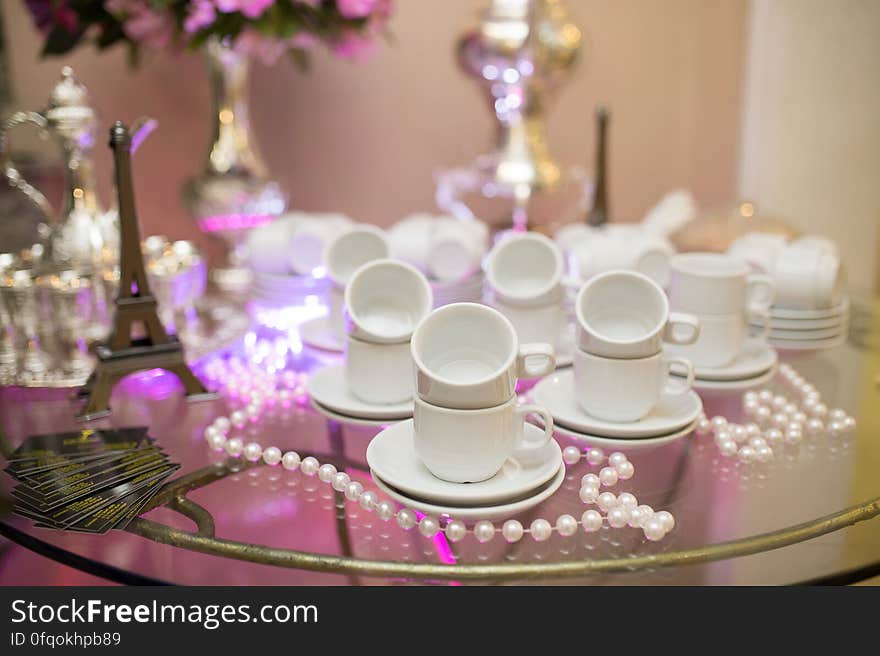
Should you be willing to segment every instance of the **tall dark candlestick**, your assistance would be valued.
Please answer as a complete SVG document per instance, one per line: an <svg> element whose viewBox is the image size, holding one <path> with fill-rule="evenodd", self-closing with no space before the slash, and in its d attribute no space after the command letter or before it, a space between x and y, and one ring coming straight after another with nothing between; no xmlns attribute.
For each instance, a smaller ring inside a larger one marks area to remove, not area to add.
<svg viewBox="0 0 880 656"><path fill-rule="evenodd" d="M603 225L609 221L609 210L607 188L607 130L610 114L605 106L600 106L596 112L597 126L597 139L595 185L594 200L593 205L587 217L587 224L595 226Z"/></svg>

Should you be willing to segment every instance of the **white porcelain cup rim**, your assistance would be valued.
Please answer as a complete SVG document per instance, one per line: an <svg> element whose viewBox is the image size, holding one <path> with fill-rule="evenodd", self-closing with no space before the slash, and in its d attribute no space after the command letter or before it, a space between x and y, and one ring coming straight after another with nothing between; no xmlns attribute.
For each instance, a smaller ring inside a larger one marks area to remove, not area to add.
<svg viewBox="0 0 880 656"><path fill-rule="evenodd" d="M348 238L353 234L369 234L377 237L385 244L384 248L385 252L382 258L390 258L390 247L386 233L379 227L371 224L363 223L358 223L343 228L337 235L326 243L323 250L322 257L327 276L336 287L344 287L355 271L358 267L353 268L347 279L341 279L336 276L332 270L330 264L330 256L333 250L341 240Z"/></svg>
<svg viewBox="0 0 880 656"><path fill-rule="evenodd" d="M541 233L531 232L509 235L501 241L490 251L486 265L486 276L490 286L510 301L526 301L530 299L551 294L555 288L560 287L565 270L565 262L559 247L555 242ZM511 244L521 243L525 241L530 241L545 247L554 259L554 272L550 281L541 289L531 291L527 294L517 294L503 289L504 285L498 280L494 265L496 261Z"/></svg>
<svg viewBox="0 0 880 656"><path fill-rule="evenodd" d="M383 336L383 341L398 342L408 341L419 322L430 313L433 303L433 290L423 273L409 263L389 258L383 258L365 263L354 271L345 287L344 296L344 304L346 312L350 321L357 325L358 321L357 313L357 304L352 302L352 294L356 293L356 283L359 278L369 274L373 269L392 268L404 271L421 287L423 293L421 297L427 301L421 309L423 314L418 320L412 330L408 330L402 333ZM361 341L369 341L362 336L358 336Z"/></svg>
<svg viewBox="0 0 880 656"><path fill-rule="evenodd" d="M491 307L478 303L455 303L437 308L426 317L416 326L411 339L411 351L414 362L417 368L430 373L431 377L438 382L452 386L461 385L460 381L445 378L430 367L426 365L419 355L418 351L420 340L420 328L428 321L436 321L444 315L453 312L468 311L477 307L479 311L487 311L493 313L504 325L511 341L514 345L518 345L518 338L514 326L503 314ZM467 386L474 387L492 381L501 373L512 367L519 354L518 348L512 348L505 361L489 374L478 380L468 381Z"/></svg>
<svg viewBox="0 0 880 656"><path fill-rule="evenodd" d="M607 343L622 347L641 344L648 338L662 331L669 322L672 315L669 310L669 301L660 285L646 275L639 272L624 270L612 270L595 276L582 286L577 295L575 302L575 311L577 320L581 328L598 336ZM628 340L617 339L597 332L583 314L583 300L594 285L601 284L602 280L612 277L629 277L640 280L654 288L664 309L663 315L655 325L644 335Z"/></svg>

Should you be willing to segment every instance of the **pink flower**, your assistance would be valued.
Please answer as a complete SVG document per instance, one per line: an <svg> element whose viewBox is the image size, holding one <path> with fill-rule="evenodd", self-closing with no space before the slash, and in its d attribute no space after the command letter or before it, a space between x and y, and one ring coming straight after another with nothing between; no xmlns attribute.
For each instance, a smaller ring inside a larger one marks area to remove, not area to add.
<svg viewBox="0 0 880 656"><path fill-rule="evenodd" d="M174 27L170 13L153 10L149 3L144 0L107 0L104 5L107 10L120 18L124 32L131 40L155 49L165 48L170 43Z"/></svg>
<svg viewBox="0 0 880 656"><path fill-rule="evenodd" d="M241 53L258 58L265 66L273 66L278 60L288 50L288 44L283 41L263 37L260 33L252 29L245 29L238 37L235 42L235 49Z"/></svg>
<svg viewBox="0 0 880 656"><path fill-rule="evenodd" d="M258 18L270 5L274 4L275 0L214 0L218 10L224 13L229 13L238 11L250 18Z"/></svg>
<svg viewBox="0 0 880 656"><path fill-rule="evenodd" d="M354 61L362 61L369 57L375 48L375 41L370 37L353 30L345 30L339 40L333 45L333 49L336 54L342 57L350 59Z"/></svg>
<svg viewBox="0 0 880 656"><path fill-rule="evenodd" d="M195 32L213 23L216 17L215 7L211 0L196 0L190 5L190 9L183 25L185 30L190 33Z"/></svg>
<svg viewBox="0 0 880 656"><path fill-rule="evenodd" d="M379 4L379 0L336 0L337 9L342 17L348 19L353 19L364 18L373 12L377 4Z"/></svg>
<svg viewBox="0 0 880 656"><path fill-rule="evenodd" d="M293 37L289 41L291 47L306 50L310 49L317 45L320 41L318 37L311 33L307 32L299 32Z"/></svg>

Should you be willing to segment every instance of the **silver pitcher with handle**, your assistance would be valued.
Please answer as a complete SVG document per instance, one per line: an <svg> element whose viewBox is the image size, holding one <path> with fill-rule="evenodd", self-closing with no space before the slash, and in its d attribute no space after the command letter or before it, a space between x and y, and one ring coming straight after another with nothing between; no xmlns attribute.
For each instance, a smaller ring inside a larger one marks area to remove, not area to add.
<svg viewBox="0 0 880 656"><path fill-rule="evenodd" d="M83 273L95 272L114 262L118 256L114 247L118 239L112 213L105 212L100 206L96 191L93 151L98 123L97 113L91 105L87 89L77 81L71 68L64 67L60 81L52 88L47 107L42 111L17 111L0 126L0 162L9 184L19 190L38 207L46 220L40 231L44 246L39 268L49 270L74 269ZM59 211L55 211L43 193L28 182L16 167L10 156L9 133L14 127L27 124L35 126L42 132L54 138L61 148L65 170L64 197Z"/></svg>

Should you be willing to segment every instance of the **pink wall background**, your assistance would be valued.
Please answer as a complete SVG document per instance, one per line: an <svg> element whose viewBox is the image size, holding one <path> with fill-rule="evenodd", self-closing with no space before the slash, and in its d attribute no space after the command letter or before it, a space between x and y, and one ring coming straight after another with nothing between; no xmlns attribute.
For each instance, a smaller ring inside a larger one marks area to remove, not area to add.
<svg viewBox="0 0 880 656"><path fill-rule="evenodd" d="M320 52L309 75L300 74L284 60L270 70L256 64L252 81L252 115L257 137L272 171L290 190L294 208L343 211L358 219L388 225L408 212L433 209L434 169L467 162L491 145L492 123L477 86L457 70L452 55L455 38L476 20L482 3L476 0L449 0L439 3L398 1L391 25L396 42L383 46L367 64L353 64ZM667 190L676 187L690 188L703 206L735 198L745 41L746 0L617 0L569 0L570 14L587 36L583 58L550 115L550 141L557 158L564 163L593 164L593 107L602 102L613 108L610 177L613 211L619 220L636 219ZM101 54L83 49L65 60L38 60L40 42L22 2L3 3L16 108L41 108L62 64L70 63L89 88L107 126L114 119L130 121L143 113L159 119L160 127L138 153L135 168L140 218L146 233L164 233L173 238L196 238L206 246L182 208L179 192L181 182L200 167L209 136L207 76L198 55L159 53L147 56L139 70L128 69L124 49ZM105 202L109 185L109 150L99 148ZM55 158L53 149L32 143Z"/></svg>

